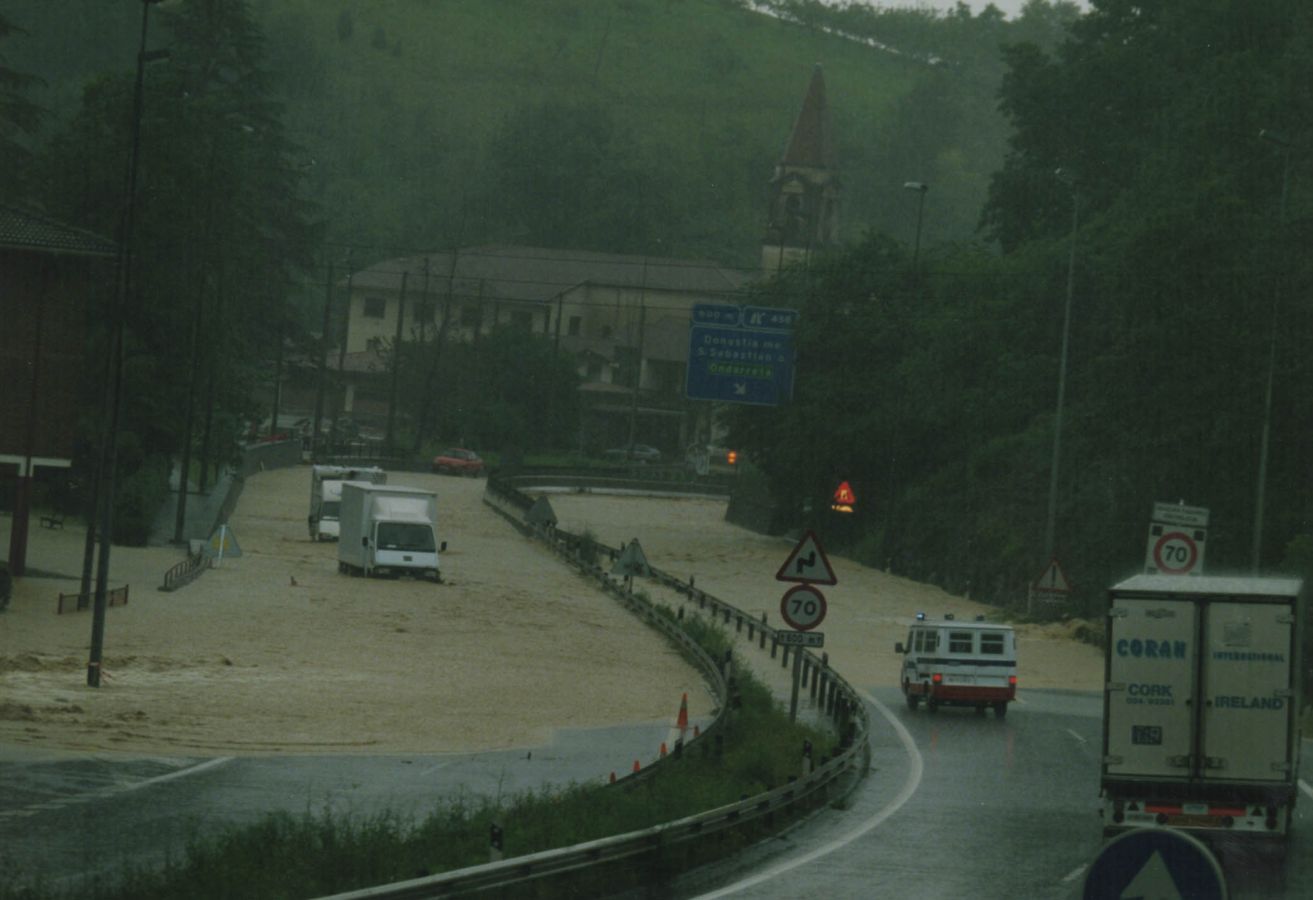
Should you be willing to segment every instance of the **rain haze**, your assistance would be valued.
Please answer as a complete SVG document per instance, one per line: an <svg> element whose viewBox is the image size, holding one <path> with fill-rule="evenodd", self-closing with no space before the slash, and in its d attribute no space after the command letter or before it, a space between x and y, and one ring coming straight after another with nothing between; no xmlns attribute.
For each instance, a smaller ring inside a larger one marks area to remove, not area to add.
<svg viewBox="0 0 1313 900"><path fill-rule="evenodd" d="M1313 573L1313 304L1313 156L1313 7L1305 0L1116 2L852 3L770 0L64 0L0 5L0 900L453 896L964 898L1200 896L1287 900L1313 895L1306 590Z"/></svg>

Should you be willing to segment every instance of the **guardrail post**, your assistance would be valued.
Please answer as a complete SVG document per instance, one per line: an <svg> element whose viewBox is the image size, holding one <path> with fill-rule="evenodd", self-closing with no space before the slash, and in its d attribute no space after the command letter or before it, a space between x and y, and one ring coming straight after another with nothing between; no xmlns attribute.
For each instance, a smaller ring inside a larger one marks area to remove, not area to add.
<svg viewBox="0 0 1313 900"><path fill-rule="evenodd" d="M782 667L787 668L789 661L790 652L792 648L791 646L785 644L782 654Z"/></svg>
<svg viewBox="0 0 1313 900"><path fill-rule="evenodd" d="M810 775L813 771L813 747L810 740L804 740L802 750L802 760L801 769L803 776Z"/></svg>
<svg viewBox="0 0 1313 900"><path fill-rule="evenodd" d="M735 617L736 621L736 633L741 633L743 624L743 618L740 614Z"/></svg>
<svg viewBox="0 0 1313 900"><path fill-rule="evenodd" d="M817 672L818 676L812 680L810 696L813 702L817 701L818 691L822 701L824 698L826 685L828 681L828 670L822 669Z"/></svg>
<svg viewBox="0 0 1313 900"><path fill-rule="evenodd" d="M775 659L777 654L778 646L778 640L773 636L771 646L771 654L770 652L771 659ZM763 633L763 639L764 637L764 631Z"/></svg>
<svg viewBox="0 0 1313 900"><path fill-rule="evenodd" d="M765 648L766 633L765 630L767 619L766 613L764 611L761 615L761 623L762 629L760 633L760 641L759 646L761 650Z"/></svg>
<svg viewBox="0 0 1313 900"><path fill-rule="evenodd" d="M489 862L501 861L504 857L504 837L503 830L497 823L492 823L490 827Z"/></svg>
<svg viewBox="0 0 1313 900"><path fill-rule="evenodd" d="M800 684L804 688L808 687L810 677L812 669L811 660L809 656L804 653L802 656L802 667Z"/></svg>

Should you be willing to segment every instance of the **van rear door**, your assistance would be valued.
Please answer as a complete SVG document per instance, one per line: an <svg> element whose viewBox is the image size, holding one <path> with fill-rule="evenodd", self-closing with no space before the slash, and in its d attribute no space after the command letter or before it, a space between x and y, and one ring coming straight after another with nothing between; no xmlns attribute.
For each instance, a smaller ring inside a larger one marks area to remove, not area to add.
<svg viewBox="0 0 1313 900"><path fill-rule="evenodd" d="M1193 732L1194 670L1197 641L1197 610L1194 602L1156 598L1115 597L1109 615L1109 647L1105 697L1107 711L1104 755L1105 771L1110 775L1185 777L1191 774L1194 749Z"/></svg>
<svg viewBox="0 0 1313 900"><path fill-rule="evenodd" d="M1289 738L1297 711L1291 689L1291 669L1294 650L1294 619L1288 604L1247 602L1217 602L1205 610L1205 656L1203 727L1204 748L1202 776L1213 779L1286 781L1290 779Z"/></svg>

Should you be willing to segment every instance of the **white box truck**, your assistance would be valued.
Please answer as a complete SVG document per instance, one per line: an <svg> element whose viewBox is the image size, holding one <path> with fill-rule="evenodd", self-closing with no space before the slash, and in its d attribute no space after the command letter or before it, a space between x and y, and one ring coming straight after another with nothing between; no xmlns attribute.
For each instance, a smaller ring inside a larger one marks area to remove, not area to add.
<svg viewBox="0 0 1313 900"><path fill-rule="evenodd" d="M1170 827L1202 835L1240 834L1286 839L1296 802L1300 732L1302 583L1295 578L1137 575L1110 588L1107 621L1101 789L1105 836L1136 827Z"/></svg>
<svg viewBox="0 0 1313 900"><path fill-rule="evenodd" d="M437 498L434 492L414 488L347 482L343 484L338 555L340 572L368 577L409 575L441 581L438 551L446 548L445 542L439 545L436 538Z"/></svg>
<svg viewBox="0 0 1313 900"><path fill-rule="evenodd" d="M308 522L310 540L337 540L339 535L339 521L342 484L347 480L372 484L386 484L387 473L378 467L353 467L337 465L313 465Z"/></svg>

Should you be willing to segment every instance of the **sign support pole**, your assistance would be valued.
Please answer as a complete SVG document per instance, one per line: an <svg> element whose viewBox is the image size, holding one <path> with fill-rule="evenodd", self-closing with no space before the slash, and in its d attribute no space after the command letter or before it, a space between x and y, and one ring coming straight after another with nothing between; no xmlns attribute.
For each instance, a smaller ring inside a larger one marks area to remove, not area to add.
<svg viewBox="0 0 1313 900"><path fill-rule="evenodd" d="M789 720L791 724L796 721L798 707L801 672L801 664L803 652L803 647L793 647L794 655L792 671L792 683Z"/></svg>

